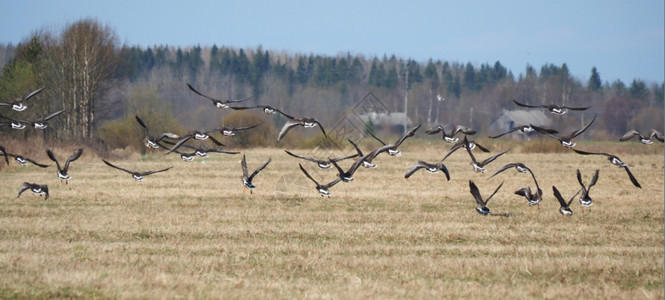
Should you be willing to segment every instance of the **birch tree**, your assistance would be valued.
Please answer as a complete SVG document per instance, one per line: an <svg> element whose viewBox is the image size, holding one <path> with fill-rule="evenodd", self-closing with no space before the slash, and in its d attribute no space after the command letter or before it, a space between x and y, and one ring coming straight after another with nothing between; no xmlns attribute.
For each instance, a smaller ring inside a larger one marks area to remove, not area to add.
<svg viewBox="0 0 665 300"><path fill-rule="evenodd" d="M113 78L119 59L118 39L113 29L108 26L102 25L95 19L83 19L66 27L56 44L51 49L44 76L51 90L50 94L61 99L67 112L65 121L68 132L68 137L90 139L93 135L96 121L95 106L109 87L108 81Z"/></svg>

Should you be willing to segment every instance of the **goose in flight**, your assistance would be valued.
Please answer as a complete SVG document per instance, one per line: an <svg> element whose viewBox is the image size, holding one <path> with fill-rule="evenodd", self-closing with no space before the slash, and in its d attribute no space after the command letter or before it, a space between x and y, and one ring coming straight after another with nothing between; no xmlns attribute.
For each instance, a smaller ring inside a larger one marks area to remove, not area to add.
<svg viewBox="0 0 665 300"><path fill-rule="evenodd" d="M319 192L322 197L325 196L331 197L331 193L329 189L336 184L342 180L339 178L337 178L331 182L330 182L326 184L321 184L310 175L304 168L300 163L299 166L302 171L309 179L315 183L317 191Z"/></svg>
<svg viewBox="0 0 665 300"><path fill-rule="evenodd" d="M252 190L256 187L252 182L253 178L271 162L270 158L263 164L256 169L251 175L249 175L247 167L246 158L244 153L242 158L241 163L243 173L242 180L244 188L243 189L243 194L246 188L250 188L250 194L252 194Z"/></svg>
<svg viewBox="0 0 665 300"><path fill-rule="evenodd" d="M70 163L76 160L82 155L83 149L81 148L77 150L69 157L68 157L63 167L59 163L50 149L47 149L46 151L49 158L56 163L57 169L57 173L58 177L61 181L65 180L66 185L71 177L68 173Z"/></svg>
<svg viewBox="0 0 665 300"><path fill-rule="evenodd" d="M359 156L358 154L351 155L340 158L330 158L327 160L323 160L312 158L300 156L293 153L287 150L284 150L287 154L293 157L309 161L316 163L319 168L324 169L328 169L332 168L332 164L331 161L335 161L336 162L352 158Z"/></svg>
<svg viewBox="0 0 665 300"><path fill-rule="evenodd" d="M165 139L177 140L181 137L172 133L163 133L156 137L151 136L147 127L141 118L135 115L135 118L139 124L143 128L144 134L144 144L146 148L151 149L156 149L160 147L159 142Z"/></svg>
<svg viewBox="0 0 665 300"><path fill-rule="evenodd" d="M532 192L531 188L528 186L522 188L515 192L516 195L524 196L527 200L530 207L534 205L538 205L542 200L542 196L543 192L540 188L538 184L537 180L532 170L522 163L516 162L518 163L513 163L507 164L500 169L488 178L491 178L504 171L513 168L522 173L530 172L536 186L536 191Z"/></svg>
<svg viewBox="0 0 665 300"><path fill-rule="evenodd" d="M41 168L45 168L49 166L48 165L42 164L37 162L32 159L25 157L21 155L5 152L5 153L8 157L12 157L18 163L23 166L25 166L29 163L30 163Z"/></svg>
<svg viewBox="0 0 665 300"><path fill-rule="evenodd" d="M17 198L20 198L24 191L31 190L32 193L40 195L45 195L45 199L43 200L48 200L49 196L49 190L47 185L42 185L34 183L24 182L20 188L18 192L18 194Z"/></svg>
<svg viewBox="0 0 665 300"><path fill-rule="evenodd" d="M0 102L0 106L11 106L13 110L18 111L23 111L27 109L27 105L23 104L23 102L38 94L46 88L42 87L27 94L21 97L17 98L14 99L8 102Z"/></svg>
<svg viewBox="0 0 665 300"><path fill-rule="evenodd" d="M472 160L470 164L472 165L475 172L481 173L485 173L487 169L484 169L484 165L485 166L493 161L497 158L509 151L510 149L504 151L495 155L491 156L488 158L482 161L478 162L469 147L466 147L467 153L468 153Z"/></svg>
<svg viewBox="0 0 665 300"><path fill-rule="evenodd" d="M570 216L574 213L573 212L570 208L570 206L575 197L580 193L581 189L576 193L572 196L568 202L565 201L562 196L558 190L555 186L552 186L553 190L553 193L555 197L558 201L560 205L559 212L564 216Z"/></svg>
<svg viewBox="0 0 665 300"><path fill-rule="evenodd" d="M619 139L621 142L629 140L633 138L634 137L639 137L639 141L644 144L653 144L655 139L661 142L663 142L664 141L663 134L658 131L654 129L651 129L646 136L643 135L638 131L634 129L631 129Z"/></svg>
<svg viewBox="0 0 665 300"><path fill-rule="evenodd" d="M618 157L614 155L606 153L598 152L589 152L573 149L576 153L583 155L600 155L605 156L607 157L611 164L624 168L629 178L633 185L639 188L641 188L641 186L630 170L629 165L625 163Z"/></svg>
<svg viewBox="0 0 665 300"><path fill-rule="evenodd" d="M443 161L453 153L460 148L474 150L476 147L482 151L487 153L491 151L472 140L468 140L466 136L465 135L463 140L456 143L452 146L448 152L443 158L441 161Z"/></svg>
<svg viewBox="0 0 665 300"><path fill-rule="evenodd" d="M476 208L475 208L478 213L482 215L486 215L490 214L490 210L487 206L487 204L491 199L498 191L502 186L503 182L499 185L491 195L485 200L483 200L482 196L481 196L478 188L473 181L469 180L470 192L474 198L476 202Z"/></svg>
<svg viewBox="0 0 665 300"><path fill-rule="evenodd" d="M325 137L328 137L323 127L319 121L315 118L309 117L295 117L287 114L280 111L280 113L289 119L283 126L278 135L277 142L281 141L286 134L293 128L296 126L302 126L305 128L310 128L318 126Z"/></svg>
<svg viewBox="0 0 665 300"><path fill-rule="evenodd" d="M531 125L538 133L544 134L553 138L559 140L562 146L571 148L575 147L576 143L572 142L572 139L578 136L589 128L595 121L597 116L594 116L591 122L580 128L574 131L570 134L565 136L559 136L549 133L547 129L542 128Z"/></svg>
<svg viewBox="0 0 665 300"><path fill-rule="evenodd" d="M37 129L41 129L42 130L47 128L48 126L47 122L51 119L61 114L66 110L64 109L50 114L44 117L39 118L35 120L18 120L18 121L26 124L30 124L32 126Z"/></svg>
<svg viewBox="0 0 665 300"><path fill-rule="evenodd" d="M427 134L432 135L436 134L440 132L442 133L442 139L447 142L454 143L458 142L459 138L455 137L458 133L462 133L466 135L472 135L476 133L476 131L468 127L460 125L455 126L449 133L445 131L447 130L441 125L437 125L437 126L429 129L424 132Z"/></svg>
<svg viewBox="0 0 665 300"><path fill-rule="evenodd" d="M562 115L566 114L568 110L582 111L587 109L591 107L577 107L559 106L554 104L540 105L529 105L521 103L513 99L513 102L519 106L530 108L546 108L553 114L558 115Z"/></svg>
<svg viewBox="0 0 665 300"><path fill-rule="evenodd" d="M588 185L589 186L584 185L579 169L578 168L576 173L578 181L581 186L581 190L580 190L582 193L579 199L580 204L582 208L583 211L585 207L589 207L593 204L592 199L589 195L589 194L591 187L595 185L598 179L599 174L599 170L596 170L591 180Z"/></svg>
<svg viewBox="0 0 665 300"><path fill-rule="evenodd" d="M250 99L254 96L249 96L249 97L241 99L236 99L222 100L213 98L208 96L201 93L195 89L188 83L187 84L188 88L193 92L198 95L203 97L211 101L216 107L221 109L225 108L229 108L228 104L242 102Z"/></svg>
<svg viewBox="0 0 665 300"><path fill-rule="evenodd" d="M494 136L489 136L489 138L498 138L507 134L517 131L519 131L525 134L527 134L535 130L532 126L533 125L519 125L517 126L512 128L508 131ZM552 134L556 134L559 132L557 131L552 129L540 128L542 132L546 132Z"/></svg>
<svg viewBox="0 0 665 300"><path fill-rule="evenodd" d="M406 172L405 177L407 179L417 171L421 169L425 169L428 173L438 173L438 171L442 171L445 175L448 181L450 180L450 175L448 170L445 165L441 162L434 163L430 163L423 161L418 161Z"/></svg>
<svg viewBox="0 0 665 300"><path fill-rule="evenodd" d="M152 171L147 171L141 172L137 171L133 171L120 167L116 166L105 160L102 160L105 164L111 167L125 172L131 174L134 179L139 182L144 180L144 177L152 174L160 172L164 172L172 168L173 167L169 167L164 169Z"/></svg>

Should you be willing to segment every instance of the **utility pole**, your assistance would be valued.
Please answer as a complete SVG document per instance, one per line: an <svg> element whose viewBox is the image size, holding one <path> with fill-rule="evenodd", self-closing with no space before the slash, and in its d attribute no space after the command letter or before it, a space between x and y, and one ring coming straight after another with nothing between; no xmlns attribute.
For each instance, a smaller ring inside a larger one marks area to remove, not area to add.
<svg viewBox="0 0 665 300"><path fill-rule="evenodd" d="M409 82L409 78L408 63L406 68L405 83L405 91L404 110L403 129L403 134L407 132L408 128L407 127L407 116L408 100Z"/></svg>

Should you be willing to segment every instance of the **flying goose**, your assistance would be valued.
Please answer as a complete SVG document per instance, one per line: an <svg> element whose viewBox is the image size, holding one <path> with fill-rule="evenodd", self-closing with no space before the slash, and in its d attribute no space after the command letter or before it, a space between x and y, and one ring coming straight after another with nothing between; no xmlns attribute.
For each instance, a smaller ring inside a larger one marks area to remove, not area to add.
<svg viewBox="0 0 665 300"><path fill-rule="evenodd" d="M486 206L487 204L490 200L498 191L502 186L503 182L499 185L491 195L485 200L483 200L478 188L473 181L469 180L470 192L474 198L476 202L476 208L475 208L478 213L482 215L486 215L490 214L490 209Z"/></svg>
<svg viewBox="0 0 665 300"><path fill-rule="evenodd" d="M25 166L29 163L31 163L39 167L44 168L48 167L48 165L38 163L35 161L29 158L27 158L21 155L4 152L6 156L14 158L16 162L23 166Z"/></svg>
<svg viewBox="0 0 665 300"><path fill-rule="evenodd" d="M388 150L388 155L393 156L402 156L402 151L396 149L400 145L405 141L404 140L410 137L412 137L421 125L418 125L418 126L411 128L407 133L402 135L395 143L393 147L389 147ZM371 131L367 132L376 140L384 146L386 145L386 143L375 135Z"/></svg>
<svg viewBox="0 0 665 300"><path fill-rule="evenodd" d="M0 127L2 126L9 125L12 129L21 130L25 128L27 123L26 121L19 120L0 115L0 119L4 119L8 121L6 121L0 122Z"/></svg>
<svg viewBox="0 0 665 300"><path fill-rule="evenodd" d="M574 131L570 135L564 136L557 136L548 132L546 129L538 127L531 125L538 132L544 134L560 141L561 145L572 148L577 144L573 142L572 143L572 139L576 137L585 131L589 128L591 124L593 124L597 116L594 116L593 120L589 123L582 127Z"/></svg>
<svg viewBox="0 0 665 300"><path fill-rule="evenodd" d="M280 113L289 119L284 125L280 131L277 140L278 143L287 133L287 132L296 126L302 126L305 128L310 128L314 127L318 125L322 133L327 137L327 135L322 125L317 119L309 117L294 117L280 111Z"/></svg>
<svg viewBox="0 0 665 300"><path fill-rule="evenodd" d="M547 108L552 114L559 115L564 115L567 111L568 110L572 110L581 111L587 109L591 107L575 107L559 106L554 104L542 105L529 105L521 103L513 99L513 102L519 106L530 108Z"/></svg>
<svg viewBox="0 0 665 300"><path fill-rule="evenodd" d="M490 152L489 150L482 146L476 143L475 141L467 139L466 135L465 135L463 140L456 143L452 146L448 152L443 158L441 161L443 161L453 153L457 150L461 148L473 150L477 147L479 149L484 152Z"/></svg>
<svg viewBox="0 0 665 300"><path fill-rule="evenodd" d="M231 100L221 100L210 97L205 95L201 93L195 89L188 83L187 84L188 88L192 91L198 95L208 99L218 108L222 109L223 108L229 108L228 104L232 103L236 103L248 100L252 98L254 96L250 96L248 97L243 99Z"/></svg>
<svg viewBox="0 0 665 300"><path fill-rule="evenodd" d="M522 173L529 172L533 179L536 186L536 192L532 194L531 188L528 186L522 188L515 192L516 195L524 196L527 200L530 207L534 205L538 205L542 200L542 196L543 192L540 188L538 184L537 180L532 170L522 163L513 163L507 164L500 169L488 178L491 178L502 172L511 168L514 168L518 171Z"/></svg>
<svg viewBox="0 0 665 300"><path fill-rule="evenodd" d="M203 132L196 130L198 131L193 131L184 136L174 144L166 153L167 154L173 152L179 148L184 145L184 143L188 141L192 138L199 140L206 140L208 139L218 146L222 147L226 146L220 142L212 136L208 134L217 130L211 130Z"/></svg>
<svg viewBox="0 0 665 300"><path fill-rule="evenodd" d="M254 106L244 106L246 107L240 106L238 106L228 107L234 110L240 110L255 109L259 108L262 109L265 114L270 115L275 113L279 113L286 116L287 115L280 110L271 106L263 105L258 105Z"/></svg>
<svg viewBox="0 0 665 300"><path fill-rule="evenodd" d="M523 196L527 199L529 206L538 205L542 200L542 196L543 192L539 187L537 180L532 170L522 163L511 163L504 166L492 175L488 178L491 178L500 173L504 171L514 167L518 171L522 173L529 172L533 179L537 189L535 193L532 193L530 187L525 187L515 192L515 194Z"/></svg>
<svg viewBox="0 0 665 300"><path fill-rule="evenodd" d="M48 127L47 122L51 119L59 115L65 111L65 109L58 111L41 118L39 118L35 120L20 120L18 121L32 125L34 128L43 130L47 128Z"/></svg>
<svg viewBox="0 0 665 300"><path fill-rule="evenodd" d="M368 159L363 160L362 165L363 167L368 168L376 168L377 166L376 164L372 163L372 159L369 157L366 158ZM363 152L360 149L352 140L348 139L347 140L354 146L355 150L356 148L357 156L360 157L364 156Z"/></svg>
<svg viewBox="0 0 665 300"><path fill-rule="evenodd" d="M595 185L598 179L599 174L599 170L596 170L588 186L585 186L582 180L580 172L578 168L576 173L578 181L580 184L582 193L579 199L580 204L582 208L583 211L584 207L589 207L594 204L592 203L592 199L589 195L589 194L591 187Z"/></svg>
<svg viewBox="0 0 665 300"><path fill-rule="evenodd" d="M535 130L532 126L533 125L519 125L517 126L512 128L508 131L494 136L489 136L489 138L498 138L507 134L517 131L527 134ZM542 132L547 132L551 134L556 134L559 132L557 131L552 129L540 128Z"/></svg>
<svg viewBox="0 0 665 300"><path fill-rule="evenodd" d="M144 180L144 176L147 176L155 173L167 171L173 167L169 167L164 169L152 171L138 172L140 171L133 171L123 168L116 166L105 160L102 160L105 164L111 167L125 172L131 174L134 179L139 182Z"/></svg>
<svg viewBox="0 0 665 300"><path fill-rule="evenodd" d="M45 199L43 200L48 200L49 196L49 192L48 187L47 185L41 185L34 183L24 182L20 188L18 192L18 194L17 199L18 197L19 199L23 192L24 192L29 189L32 193L40 195L40 196L45 194Z"/></svg>
<svg viewBox="0 0 665 300"><path fill-rule="evenodd" d="M304 168L301 164L299 164L300 168L305 175L316 184L316 188L322 197L325 196L331 197L331 192L328 190L337 183L342 179L338 178L327 184L323 185L321 184L310 175Z"/></svg>
<svg viewBox="0 0 665 300"><path fill-rule="evenodd" d="M323 160L312 158L300 156L293 153L287 150L283 150L291 156L301 159L309 161L314 162L318 165L319 168L324 169L328 169L332 168L331 160L336 162L352 158L359 156L358 154L350 155L345 157L339 158L329 158L329 160Z"/></svg>
<svg viewBox="0 0 665 300"><path fill-rule="evenodd" d="M78 159L81 155L84 149L80 148L71 155L66 161L63 168L62 166L62 169L58 161L50 149L47 149L46 151L49 158L56 163L57 169L58 178L62 180L65 180L65 183L68 184L68 180L72 177L68 174L68 170L70 163Z"/></svg>
<svg viewBox="0 0 665 300"><path fill-rule="evenodd" d="M537 185L537 181L534 174L531 169L522 163L516 162L518 163L510 163L505 165L497 171L491 176L487 179L491 178L504 171L514 167L518 172L524 173L529 172L536 183Z"/></svg>
<svg viewBox="0 0 665 300"><path fill-rule="evenodd" d="M578 190L578 192L573 195L568 202L565 201L555 186L552 186L553 190L553 193L555 197L558 201L560 205L559 212L564 216L570 216L574 213L573 212L570 208L570 206L575 197L579 194L582 189Z"/></svg>
<svg viewBox="0 0 665 300"><path fill-rule="evenodd" d="M637 180L633 175L629 169L629 166L623 162L622 162L620 158L614 155L600 152L595 153L582 151L574 149L573 150L577 153L583 155L602 155L607 156L609 161L614 165L621 167L623 167L628 175L630 180L633 184L635 186L639 188L641 188L641 186Z"/></svg>
<svg viewBox="0 0 665 300"><path fill-rule="evenodd" d="M387 151L387 149L393 145L386 145L381 147L380 147L371 152L357 158L355 162L349 167L347 171L345 171L338 165L336 161L330 160L333 165L338 170L338 174L341 180L345 182L349 182L354 180L352 176L360 165L362 165L366 159L375 157L379 151Z"/></svg>
<svg viewBox="0 0 665 300"><path fill-rule="evenodd" d="M149 133L149 131L142 119L135 115L137 121L143 129L145 137L144 138L144 144L146 148L151 149L155 149L160 147L159 142L165 139L177 140L181 137L172 133L163 133L157 137L152 137Z"/></svg>
<svg viewBox="0 0 665 300"><path fill-rule="evenodd" d="M375 150L375 154L370 158L370 162L376 156L381 153L386 152L391 156L401 156L401 151L397 149L407 138L414 136L416 131L423 125L419 124L406 132L393 144L387 144L382 141L375 136L370 131L369 133L376 139L384 145Z"/></svg>
<svg viewBox="0 0 665 300"><path fill-rule="evenodd" d="M631 129L619 139L621 142L629 140L636 136L639 137L639 141L644 144L652 144L654 143L653 139L655 139L661 142L665 141L663 140L663 134L656 130L655 129L651 129L648 134L644 136L638 131L634 129Z"/></svg>
<svg viewBox="0 0 665 300"><path fill-rule="evenodd" d="M185 144L184 143L181 147L187 148L192 150L194 151L189 153L185 153L178 151L173 151L180 154L181 154L181 157L184 153L187 156L193 156L195 155L199 157L204 158L208 157L208 153L215 153L228 154L235 155L233 154L238 154L241 152L235 151L228 151L221 148L223 147L213 148L201 147Z"/></svg>
<svg viewBox="0 0 665 300"><path fill-rule="evenodd" d="M492 156L480 162L478 162L469 147L466 147L467 152L471 158L472 159L471 163L475 172L481 173L485 173L487 169L484 169L484 166L490 163L500 156L504 154L510 150L510 149L506 150L502 152Z"/></svg>
<svg viewBox="0 0 665 300"><path fill-rule="evenodd" d="M434 163L430 163L423 161L418 161L405 173L405 178L408 178L417 171L424 168L427 172L432 173L436 173L440 170L444 173L448 181L450 180L450 175L448 170L445 165L441 162Z"/></svg>
<svg viewBox="0 0 665 300"><path fill-rule="evenodd" d="M539 204L542 200L542 196L543 192L536 183L536 191L532 192L531 188L528 186L522 188L514 192L517 196L518 195L525 197L528 202L529 207L531 207L535 205L538 205L538 210L539 208Z"/></svg>
<svg viewBox="0 0 665 300"><path fill-rule="evenodd" d="M260 125L261 124L256 124L254 125L242 127L223 127L215 129L214 131L219 131L224 136L232 136L236 135L236 131L239 131L251 129L256 127Z"/></svg>
<svg viewBox="0 0 665 300"><path fill-rule="evenodd" d="M11 105L13 110L18 111L23 111L28 107L22 103L39 93L46 88L42 87L27 94L19 98L16 98L8 102L0 102L0 106L9 106Z"/></svg>
<svg viewBox="0 0 665 300"><path fill-rule="evenodd" d="M195 157L197 156L195 151L193 152L183 152L178 150L174 150L171 152L174 152L180 155L181 160L182 160L185 162L190 162L194 161Z"/></svg>
<svg viewBox="0 0 665 300"><path fill-rule="evenodd" d="M248 175L248 171L247 166L245 154L243 154L243 157L241 163L243 174L242 179L244 188L243 189L243 194L246 188L250 188L250 194L252 194L252 188L253 190L256 186L252 184L252 182L253 178L271 162L270 158L262 165L255 170L251 175Z"/></svg>
<svg viewBox="0 0 665 300"><path fill-rule="evenodd" d="M472 135L476 133L476 131L470 128L461 125L457 125L450 133L447 133L443 125L438 125L425 131L426 134L432 135L436 134L440 132L442 133L442 139L447 142L454 143L458 142L459 138L454 137L460 132L466 135Z"/></svg>

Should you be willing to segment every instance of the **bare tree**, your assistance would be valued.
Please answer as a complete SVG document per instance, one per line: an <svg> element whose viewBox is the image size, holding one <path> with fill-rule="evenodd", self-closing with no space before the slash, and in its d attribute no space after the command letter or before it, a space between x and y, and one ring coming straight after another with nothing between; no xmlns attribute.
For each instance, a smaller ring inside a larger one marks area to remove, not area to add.
<svg viewBox="0 0 665 300"><path fill-rule="evenodd" d="M119 60L118 39L114 31L111 27L100 24L96 19L84 19L67 26L60 37L50 50L48 59L45 63L44 81L49 87L49 94L56 97L62 101L67 111L65 123L69 131L68 137L81 138L91 138L94 131L94 125L96 120L95 109L96 102L101 99L105 91L112 86L107 82L113 78L114 72Z"/></svg>

